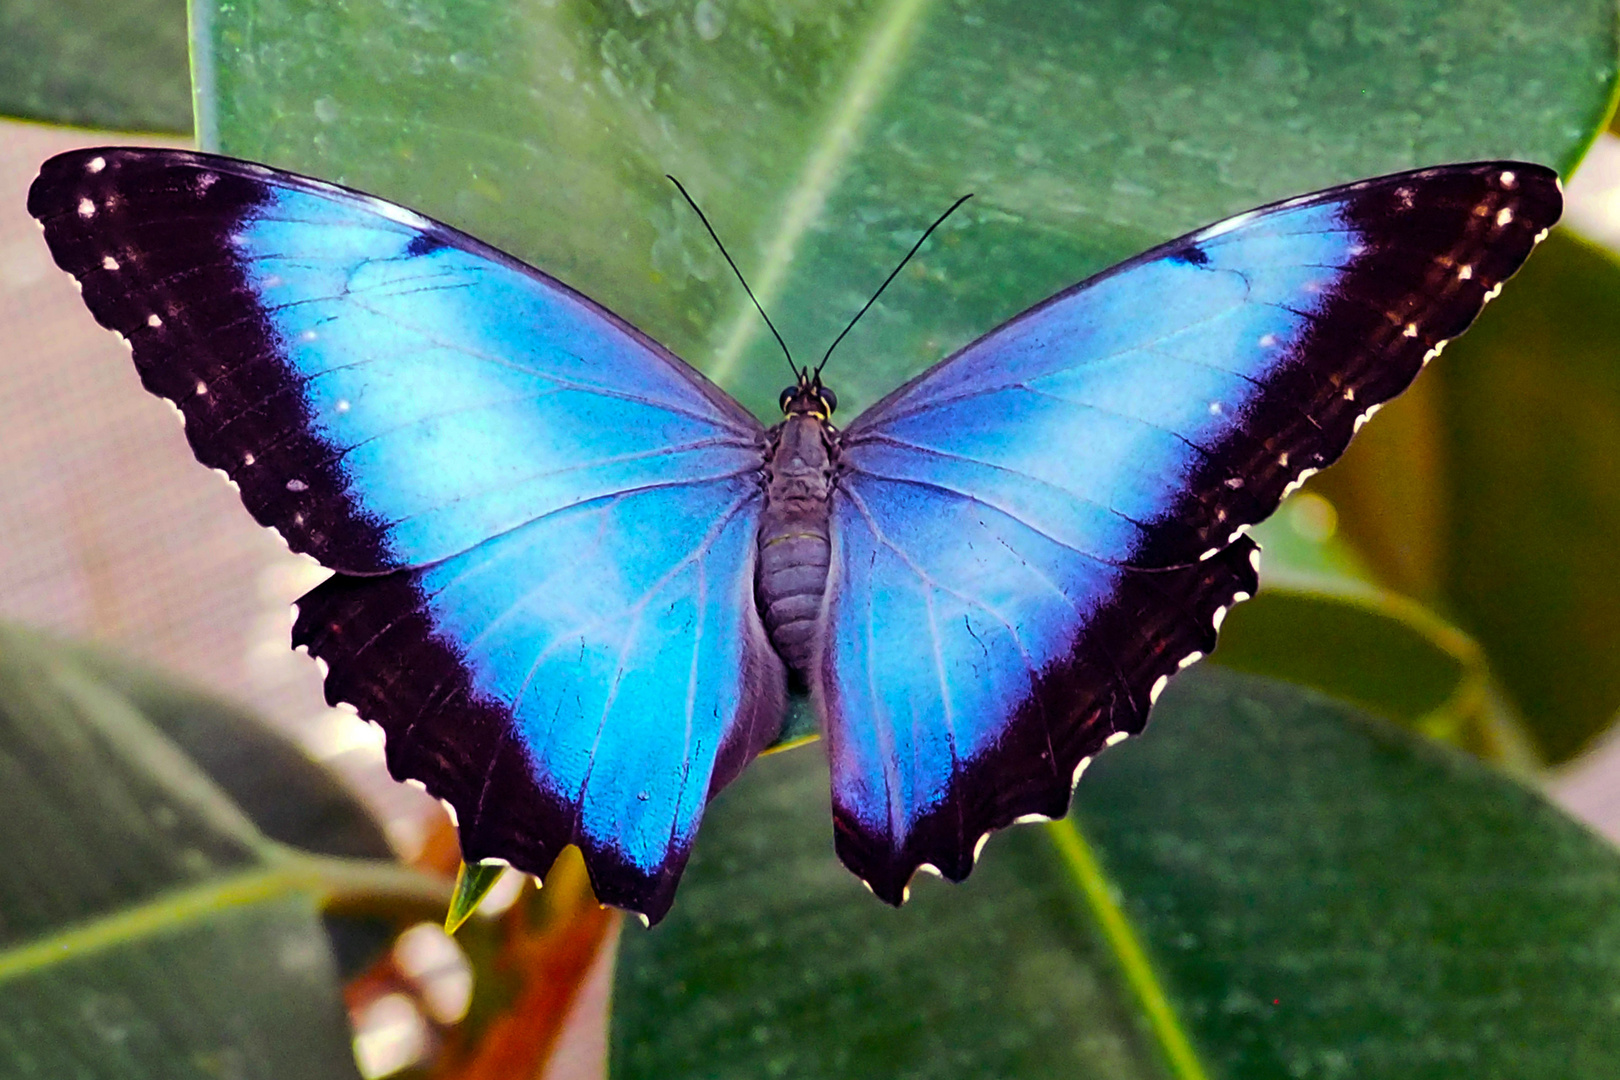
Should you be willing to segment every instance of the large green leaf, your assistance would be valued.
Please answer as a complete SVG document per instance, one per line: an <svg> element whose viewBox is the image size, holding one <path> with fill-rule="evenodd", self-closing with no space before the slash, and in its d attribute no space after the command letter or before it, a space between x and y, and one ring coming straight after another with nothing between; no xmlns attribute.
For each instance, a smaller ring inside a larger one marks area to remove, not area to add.
<svg viewBox="0 0 1620 1080"><path fill-rule="evenodd" d="M322 910L335 902L360 910L431 916L446 894L443 887L384 861L312 855L272 841L215 779L236 775L228 743L241 718L200 696L13 630L0 629L0 889L0 1072L7 1076L324 1077L356 1074ZM281 751L258 763L280 782L286 800L302 809L325 808L320 819L291 817L275 808L270 788L247 784L255 814L317 849L369 848L351 800L335 802L307 762L293 763ZM206 734L212 759L188 756L186 738Z"/></svg>
<svg viewBox="0 0 1620 1080"><path fill-rule="evenodd" d="M1611 1077L1620 1070L1620 857L1529 790L1470 761L1303 690L1208 668L1181 677L1164 696L1147 735L1102 755L1082 783L1071 819L998 835L964 887L920 879L910 904L896 912L871 899L831 856L825 766L813 748L764 760L713 805L671 916L654 931L626 930L615 993L613 1061L615 1077L912 1076L1294 1078Z"/></svg>
<svg viewBox="0 0 1620 1080"><path fill-rule="evenodd" d="M702 229L663 176L679 175L707 208L791 343L807 356L828 343L933 214L966 190L978 194L894 287L829 370L852 413L941 355L1050 293L1156 241L1274 197L1421 163L1510 155L1570 167L1604 119L1615 74L1616 11L1609 1L1383 0L1353 6L1108 2L1049 4L915 0L561 3L473 0L457 4L283 0L197 0L198 129L203 145L355 184L444 218L558 274L674 347L766 415L787 371Z"/></svg>
<svg viewBox="0 0 1620 1080"><path fill-rule="evenodd" d="M1457 619L1477 637L1523 714L1542 754L1551 762L1567 759L1611 723L1620 702L1620 574L1614 557L1620 529L1620 361L1620 265L1612 254L1557 230L1479 321L1424 377L1423 392L1392 407L1352 450L1345 467L1323 477L1345 512L1341 519L1383 574L1453 610Z"/></svg>
<svg viewBox="0 0 1620 1080"><path fill-rule="evenodd" d="M335 6L272 0L210 4L195 5L204 144L353 183L421 207L527 257L623 312L767 415L787 374L700 225L662 176L674 171L696 191L801 353L828 342L934 211L965 189L978 193L878 306L830 372L849 414L947 351L1058 288L1169 235L1275 196L1417 163L1506 155L1572 166L1606 114L1614 82L1616 14L1611 4L1389 2L1341 10L1254 4L947 4L923 0L830 4L733 3L519 4L504 0L413 7L409 19L381 0ZM1430 475L1413 468L1392 478L1394 492L1417 491ZM1344 670L1322 684L1339 690L1356 676ZM1338 608L1319 606L1318 621L1344 621ZM1416 498L1407 516L1422 519L1429 504Z"/></svg>
<svg viewBox="0 0 1620 1080"><path fill-rule="evenodd" d="M192 127L191 91L188 67L186 7L184 0L8 0L0 6L0 115L54 123L113 130L191 134Z"/></svg>

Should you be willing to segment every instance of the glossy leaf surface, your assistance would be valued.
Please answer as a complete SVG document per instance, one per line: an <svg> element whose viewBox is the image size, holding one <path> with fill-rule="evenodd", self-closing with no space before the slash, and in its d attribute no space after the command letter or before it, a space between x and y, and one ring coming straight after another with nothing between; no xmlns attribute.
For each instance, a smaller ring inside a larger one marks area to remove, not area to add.
<svg viewBox="0 0 1620 1080"><path fill-rule="evenodd" d="M1208 668L1182 677L1165 695L1147 736L1104 754L1085 778L1071 819L997 836L966 886L917 881L910 905L897 912L877 906L834 863L824 819L824 770L813 749L765 760L715 804L672 916L654 933L626 930L615 999L614 1076L909 1075L1276 1077L1610 1076L1620 1064L1612 1005L1620 982L1620 858L1531 792L1473 763L1305 691Z"/></svg>
<svg viewBox="0 0 1620 1080"><path fill-rule="evenodd" d="M191 89L188 66L186 5L184 0L118 0L114 4L83 0L11 0L0 7L0 114L43 122L133 132L190 134L192 127Z"/></svg>
<svg viewBox="0 0 1620 1080"><path fill-rule="evenodd" d="M632 320L769 416L786 374L779 355L695 219L663 177L673 172L694 190L791 343L807 356L822 350L932 216L965 190L978 193L888 294L829 369L848 417L925 365L1049 294L1155 242L1273 198L1423 163L1515 156L1569 167L1606 114L1615 68L1615 10L1597 0L1548 7L1525 0L1469 5L1386 1L1344 10L1263 5L942 3L923 0L788 5L760 3L519 4L502 0L416 7L409 19L382 0L334 6L284 0L197 5L202 144L359 186L440 217L543 267Z"/></svg>

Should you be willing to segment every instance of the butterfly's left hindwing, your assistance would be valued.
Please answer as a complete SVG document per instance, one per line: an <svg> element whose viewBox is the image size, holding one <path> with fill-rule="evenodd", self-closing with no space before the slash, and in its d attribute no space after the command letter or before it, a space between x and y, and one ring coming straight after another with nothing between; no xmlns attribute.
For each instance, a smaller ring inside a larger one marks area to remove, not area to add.
<svg viewBox="0 0 1620 1080"><path fill-rule="evenodd" d="M361 193L230 159L178 151L107 148L68 153L45 162L28 198L57 262L77 279L90 312L129 341L144 385L180 408L197 458L229 475L254 517L340 574L301 602L296 640L330 665L327 693L384 726L394 776L418 780L457 809L469 858L498 857L539 875L566 843L580 844L601 899L659 918L667 908L705 801L773 737L782 713L782 668L766 640L751 595L765 432L746 411L655 342L564 285L455 230Z"/></svg>
<svg viewBox="0 0 1620 1080"><path fill-rule="evenodd" d="M774 738L784 711L784 673L755 613L752 597L760 491L752 476L719 482L631 492L554 513L429 568L369 578L337 576L300 601L293 640L329 662L328 699L347 702L388 730L387 759L394 776L423 779L434 793L452 792L464 855L470 861L495 857L542 876L566 843L581 847L598 899L658 919L668 910L706 802Z"/></svg>
<svg viewBox="0 0 1620 1080"><path fill-rule="evenodd" d="M828 586L826 637L815 682L828 743L839 854L881 897L898 904L914 870L928 864L954 880L966 875L987 832L1030 814L1064 813L1078 768L1111 740L1141 730L1156 687L1191 656L1209 651L1224 610L1254 590L1253 546L1239 531L1271 514L1290 485L1338 458L1364 417L1400 391L1520 265L1562 208L1556 175L1537 165L1496 163L1441 168L1363 182L1251 212L1167 244L1035 307L895 392L857 419L841 437L832 508L833 563Z"/></svg>

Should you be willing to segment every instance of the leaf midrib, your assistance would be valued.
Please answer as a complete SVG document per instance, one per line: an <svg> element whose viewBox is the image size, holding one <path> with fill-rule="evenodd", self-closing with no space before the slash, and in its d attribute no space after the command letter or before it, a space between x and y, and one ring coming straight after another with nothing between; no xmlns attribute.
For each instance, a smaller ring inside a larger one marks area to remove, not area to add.
<svg viewBox="0 0 1620 1080"><path fill-rule="evenodd" d="M1163 1052L1172 1075L1178 1080L1210 1080L1160 981L1131 922L1117 902L1103 870L1091 848L1071 818L1050 822L1046 829L1064 866L1071 873L1124 977Z"/></svg>
<svg viewBox="0 0 1620 1080"><path fill-rule="evenodd" d="M768 308L779 299L806 233L818 218L848 159L860 145L863 126L885 97L915 39L916 30L932 0L893 0L872 21L872 31L830 109L797 179L782 204L779 227L772 238L752 287L762 306ZM716 383L724 387L762 326L752 303L737 303L707 372Z"/></svg>
<svg viewBox="0 0 1620 1080"><path fill-rule="evenodd" d="M164 936L204 921L206 917L227 909L239 908L294 894L305 894L316 908L334 900L382 906L390 901L443 906L445 887L440 881L405 867L382 861L319 856L290 852L243 871L160 893L145 902L60 928L52 933L0 950L0 985L52 966L89 957L137 941Z"/></svg>

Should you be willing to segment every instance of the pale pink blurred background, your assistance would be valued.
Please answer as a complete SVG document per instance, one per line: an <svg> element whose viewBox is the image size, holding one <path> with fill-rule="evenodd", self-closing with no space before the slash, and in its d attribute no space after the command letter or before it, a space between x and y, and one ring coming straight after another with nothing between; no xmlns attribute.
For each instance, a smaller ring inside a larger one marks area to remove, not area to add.
<svg viewBox="0 0 1620 1080"><path fill-rule="evenodd" d="M36 223L25 213L26 192L44 158L73 147L135 140L0 121L0 619L95 641L245 703L345 778L384 825L395 847L407 857L416 851L440 807L422 792L390 780L383 765L379 732L350 713L326 708L315 663L290 649L291 603L326 575L310 560L292 555L276 536L255 524L222 478L197 464L186 443L176 411L142 389L126 347L91 319L69 278L54 267ZM606 1002L612 971L605 957L588 982L545 1076L550 1080L584 1080L604 1075Z"/></svg>

